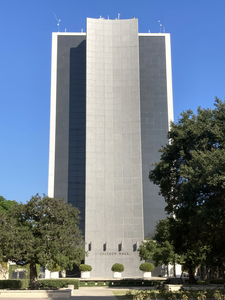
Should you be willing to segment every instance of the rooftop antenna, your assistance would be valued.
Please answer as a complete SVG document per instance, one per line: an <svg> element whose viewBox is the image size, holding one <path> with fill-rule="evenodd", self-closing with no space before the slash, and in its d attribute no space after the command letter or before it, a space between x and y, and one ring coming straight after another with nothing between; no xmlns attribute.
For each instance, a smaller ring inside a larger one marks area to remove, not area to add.
<svg viewBox="0 0 225 300"><path fill-rule="evenodd" d="M118 13L118 21L120 18L120 13Z"/></svg>
<svg viewBox="0 0 225 300"><path fill-rule="evenodd" d="M159 33L161 33L162 29L162 22L166 14L164 14L163 18L160 20L158 20L159 24Z"/></svg>
<svg viewBox="0 0 225 300"><path fill-rule="evenodd" d="M53 13L55 18L57 22L58 30L59 33L59 29L60 21L62 20L58 19L57 18L54 12Z"/></svg>

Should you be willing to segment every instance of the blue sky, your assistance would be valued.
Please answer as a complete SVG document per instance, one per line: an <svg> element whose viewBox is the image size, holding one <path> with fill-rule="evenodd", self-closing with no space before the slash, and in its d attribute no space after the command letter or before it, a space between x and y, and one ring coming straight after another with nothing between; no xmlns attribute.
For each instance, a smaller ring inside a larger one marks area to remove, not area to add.
<svg viewBox="0 0 225 300"><path fill-rule="evenodd" d="M225 96L225 18L225 0L190 0L186 1L176 0L141 0L137 1L125 0L85 0L81 1L73 0L0 0L1 27L0 60L0 138L1 142L0 153L0 194L8 199L26 202L33 195L37 193L47 193L48 173L49 138L50 94L51 48L51 33L58 30L53 11L60 20L60 31L86 31L86 17L98 18L101 16L105 18L115 19L119 12L121 20L134 16L139 19L139 32L159 32L159 25L158 21L164 17L162 24L171 35L174 111L175 121L181 112L190 108L196 112L197 106L208 107L213 107L215 95L224 100Z"/></svg>

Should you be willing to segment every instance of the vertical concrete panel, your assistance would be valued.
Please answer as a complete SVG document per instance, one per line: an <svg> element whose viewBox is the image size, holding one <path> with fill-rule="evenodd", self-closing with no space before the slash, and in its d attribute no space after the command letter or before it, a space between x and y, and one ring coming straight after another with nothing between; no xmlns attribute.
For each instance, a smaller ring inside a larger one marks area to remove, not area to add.
<svg viewBox="0 0 225 300"><path fill-rule="evenodd" d="M119 20L87 19L86 78L86 193L85 220L85 238L88 251L88 243L92 244L91 250L85 261L91 264L93 269L92 276L103 277L112 277L111 267L114 263L119 262L124 264L125 268L124 276L131 277L142 276L138 268L140 263L135 244L143 240L143 215L141 141L140 106L139 61L138 21L134 19L128 20Z"/></svg>

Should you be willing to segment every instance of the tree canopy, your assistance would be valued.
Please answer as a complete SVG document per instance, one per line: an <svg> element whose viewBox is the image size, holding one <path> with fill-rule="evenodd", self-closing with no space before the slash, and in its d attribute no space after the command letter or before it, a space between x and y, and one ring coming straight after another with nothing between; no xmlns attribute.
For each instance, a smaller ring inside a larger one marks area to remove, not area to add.
<svg viewBox="0 0 225 300"><path fill-rule="evenodd" d="M149 260L153 260L155 265L157 266L162 265L166 265L171 264L175 266L175 264L177 263L181 263L182 259L178 254L176 254L173 246L170 242L169 224L169 220L165 219L164 219L157 222L156 229L156 233L153 239L147 239L143 242L142 243L138 249L139 254L140 258L148 261ZM175 270L174 266L174 276L176 276ZM167 270L168 272L168 267Z"/></svg>
<svg viewBox="0 0 225 300"><path fill-rule="evenodd" d="M5 200L7 199L2 196L0 196L0 212L6 213L11 210L14 205L18 203L14 200L13 201L11 200Z"/></svg>
<svg viewBox="0 0 225 300"><path fill-rule="evenodd" d="M161 155L160 162L156 163L149 175L150 180L155 184L159 186L161 195L164 197L167 204L165 209L168 215L171 233L170 238L175 250L179 254L186 254L186 261L189 271L189 276L192 277L191 273L194 265L198 264L203 260L212 260L218 264L225 260L225 182L225 103L216 97L214 109L205 109L199 108L196 115L190 110L182 113L180 118L176 124L172 122L170 130L168 134L169 143L160 149Z"/></svg>
<svg viewBox="0 0 225 300"><path fill-rule="evenodd" d="M72 269L74 264L79 265L85 254L83 245L83 236L78 226L79 222L79 211L75 208L59 199L50 198L44 195L43 197L38 195L32 196L31 200L24 204L16 204L13 209L6 214L0 213L0 224L1 228L0 235L0 259L9 260L21 265L30 264L30 272L31 288L37 287L37 278L36 263L46 267L58 264L63 269Z"/></svg>

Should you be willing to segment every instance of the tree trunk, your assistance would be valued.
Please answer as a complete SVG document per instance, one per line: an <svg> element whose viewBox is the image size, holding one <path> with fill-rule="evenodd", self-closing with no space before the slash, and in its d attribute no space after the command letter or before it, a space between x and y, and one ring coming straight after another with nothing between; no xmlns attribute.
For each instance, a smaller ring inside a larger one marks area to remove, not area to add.
<svg viewBox="0 0 225 300"><path fill-rule="evenodd" d="M189 284L196 284L196 280L194 276L192 267L190 264L188 268L189 280Z"/></svg>
<svg viewBox="0 0 225 300"><path fill-rule="evenodd" d="M223 262L220 266L219 270L220 274L219 276L222 278L224 278L224 269Z"/></svg>
<svg viewBox="0 0 225 300"><path fill-rule="evenodd" d="M30 264L30 287L32 290L37 289L38 289L38 281L37 276L36 263L32 262Z"/></svg>
<svg viewBox="0 0 225 300"><path fill-rule="evenodd" d="M173 264L174 270L174 277L176 277L176 263Z"/></svg>

